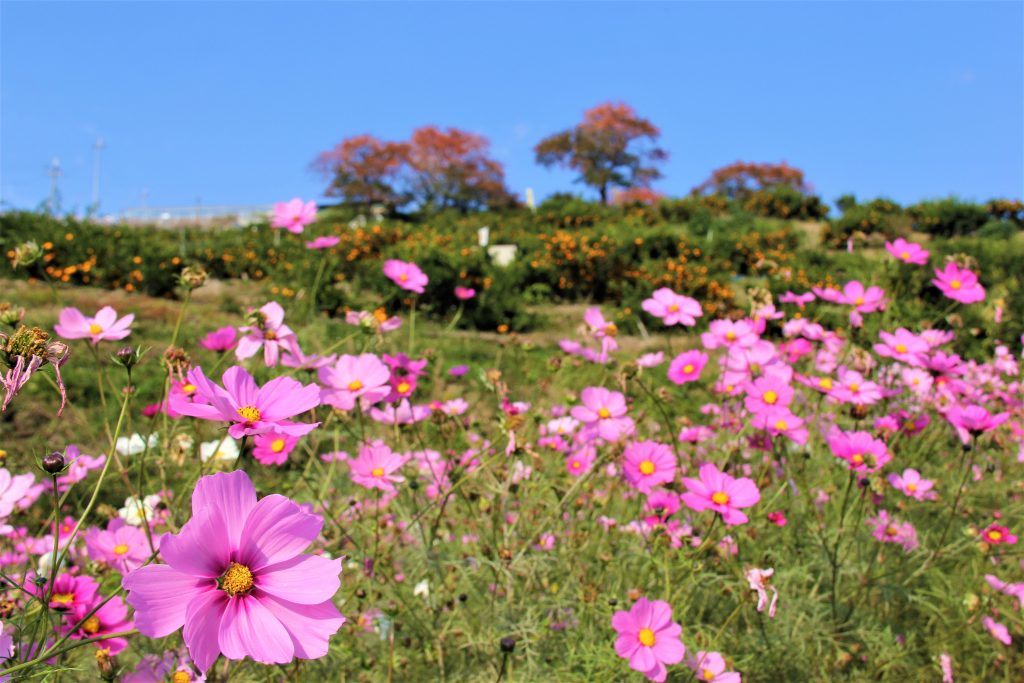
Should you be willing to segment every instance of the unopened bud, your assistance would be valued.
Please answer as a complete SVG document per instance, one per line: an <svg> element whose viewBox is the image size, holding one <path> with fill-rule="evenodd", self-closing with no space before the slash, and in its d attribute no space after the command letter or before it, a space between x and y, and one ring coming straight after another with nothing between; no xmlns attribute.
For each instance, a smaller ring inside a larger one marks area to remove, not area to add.
<svg viewBox="0 0 1024 683"><path fill-rule="evenodd" d="M17 268L20 266L26 266L30 265L40 258L42 254L42 250L36 242L30 240L19 245L14 250L14 255L11 261L12 267Z"/></svg>
<svg viewBox="0 0 1024 683"><path fill-rule="evenodd" d="M502 653L509 654L513 653L515 651L516 643L516 639L511 636L505 636L500 641L500 648Z"/></svg>
<svg viewBox="0 0 1024 683"><path fill-rule="evenodd" d="M65 469L66 463L64 455L60 452L54 451L43 457L41 461L41 466L43 470L52 475L58 474Z"/></svg>
<svg viewBox="0 0 1024 683"><path fill-rule="evenodd" d="M208 274L206 270L200 266L187 266L180 273L178 279L182 287L191 290L198 288L204 285L208 278Z"/></svg>

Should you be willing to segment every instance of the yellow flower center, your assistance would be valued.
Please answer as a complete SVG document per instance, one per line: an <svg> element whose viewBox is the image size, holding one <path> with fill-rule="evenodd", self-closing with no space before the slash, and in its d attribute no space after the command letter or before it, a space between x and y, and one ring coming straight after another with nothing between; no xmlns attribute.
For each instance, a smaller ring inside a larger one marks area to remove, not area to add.
<svg viewBox="0 0 1024 683"><path fill-rule="evenodd" d="M188 394L194 393L198 389L195 385L191 383L186 384L182 385L181 389L183 393Z"/></svg>
<svg viewBox="0 0 1024 683"><path fill-rule="evenodd" d="M858 465L863 464L864 460L863 454L856 453L851 456L851 463Z"/></svg>
<svg viewBox="0 0 1024 683"><path fill-rule="evenodd" d="M286 445L285 439L281 438L276 438L271 444L271 450L275 453L279 453L283 451Z"/></svg>
<svg viewBox="0 0 1024 683"><path fill-rule="evenodd" d="M825 390L830 390L834 387L831 378L824 377L819 380L819 387Z"/></svg>
<svg viewBox="0 0 1024 683"><path fill-rule="evenodd" d="M778 400L778 396L776 392L771 390L764 392L762 397L764 402L770 405L775 404Z"/></svg>
<svg viewBox="0 0 1024 683"><path fill-rule="evenodd" d="M995 530L991 530L988 535L990 540L998 542L1002 539L1003 535L1001 531Z"/></svg>
<svg viewBox="0 0 1024 683"><path fill-rule="evenodd" d="M254 582L253 576L251 570L244 565L233 562L220 579L220 587L231 596L235 596L246 593L253 588Z"/></svg>
<svg viewBox="0 0 1024 683"><path fill-rule="evenodd" d="M954 280L950 282L950 287L955 290L959 290L962 286L962 284L960 280Z"/></svg>
<svg viewBox="0 0 1024 683"><path fill-rule="evenodd" d="M606 408L603 407L598 410L598 414L599 418L603 419L607 419L611 417L610 411Z"/></svg>
<svg viewBox="0 0 1024 683"><path fill-rule="evenodd" d="M856 393L858 392L860 387L858 383L851 383L848 388L852 393Z"/></svg>
<svg viewBox="0 0 1024 683"><path fill-rule="evenodd" d="M716 491L711 497L712 502L718 505L725 505L729 503L730 499L729 495L721 491Z"/></svg>
<svg viewBox="0 0 1024 683"><path fill-rule="evenodd" d="M707 681L712 681L717 675L709 669L705 668L702 671L702 677Z"/></svg>
<svg viewBox="0 0 1024 683"><path fill-rule="evenodd" d="M776 430L785 431L788 427L787 423L784 419L780 419L775 422L774 427Z"/></svg>
<svg viewBox="0 0 1024 683"><path fill-rule="evenodd" d="M94 634L98 632L101 626L100 619L94 615L86 619L80 629L87 634Z"/></svg>
<svg viewBox="0 0 1024 683"><path fill-rule="evenodd" d="M70 593L61 593L59 594L55 594L51 596L51 602L56 603L62 605L68 605L72 603L74 599L74 594Z"/></svg>
<svg viewBox="0 0 1024 683"><path fill-rule="evenodd" d="M689 374L693 373L695 368L693 364L686 364L683 368L684 375L685 374Z"/></svg>
<svg viewBox="0 0 1024 683"><path fill-rule="evenodd" d="M372 476L377 477L379 477L378 478L383 476L385 471L384 468L380 467L375 467L371 472Z"/></svg>
<svg viewBox="0 0 1024 683"><path fill-rule="evenodd" d="M99 325L94 323L89 325L89 331L91 335L96 335L102 332L103 328Z"/></svg>
<svg viewBox="0 0 1024 683"><path fill-rule="evenodd" d="M646 475L650 475L656 470L655 466L653 462L649 460L643 460L639 465L639 469L642 474Z"/></svg>
<svg viewBox="0 0 1024 683"><path fill-rule="evenodd" d="M412 386L407 382L402 381L397 387L398 393L403 394L409 392Z"/></svg>
<svg viewBox="0 0 1024 683"><path fill-rule="evenodd" d="M855 300L855 304L859 306L864 304L864 298L862 297L857 297Z"/></svg>
<svg viewBox="0 0 1024 683"><path fill-rule="evenodd" d="M277 338L276 332L272 331L273 330L268 330L264 332L264 338L267 340L276 340Z"/></svg>
<svg viewBox="0 0 1024 683"><path fill-rule="evenodd" d="M614 336L617 334L617 326L613 323L608 323L605 328L605 332L607 335Z"/></svg>
<svg viewBox="0 0 1024 683"><path fill-rule="evenodd" d="M255 406L247 405L237 409L236 413L248 422L253 422L258 421L261 417L261 413Z"/></svg>
<svg viewBox="0 0 1024 683"><path fill-rule="evenodd" d="M171 683L191 683L192 679L191 675L185 671L179 670L174 673L171 679Z"/></svg>
<svg viewBox="0 0 1024 683"><path fill-rule="evenodd" d="M656 641L655 633L650 628L642 628L638 634L638 640L643 646L652 647Z"/></svg>
<svg viewBox="0 0 1024 683"><path fill-rule="evenodd" d="M908 251L904 251L900 253L900 258L904 260L905 260L909 259L910 255Z"/></svg>
<svg viewBox="0 0 1024 683"><path fill-rule="evenodd" d="M360 390L364 386L362 382L358 379L350 382L347 386L348 390L353 392Z"/></svg>
<svg viewBox="0 0 1024 683"><path fill-rule="evenodd" d="M885 530L885 534L890 537L898 535L898 529L893 526L888 526Z"/></svg>
<svg viewBox="0 0 1024 683"><path fill-rule="evenodd" d="M129 546L125 544L118 544L113 548L113 552L117 555L123 555L127 554L129 550Z"/></svg>
<svg viewBox="0 0 1024 683"><path fill-rule="evenodd" d="M726 333L725 338L730 341L734 341L737 337L738 336L734 332L730 330L730 331Z"/></svg>
<svg viewBox="0 0 1024 683"><path fill-rule="evenodd" d="M903 354L907 352L907 347L903 344L896 344L895 349L898 353Z"/></svg>
<svg viewBox="0 0 1024 683"><path fill-rule="evenodd" d="M678 312L679 308L679 306L678 305L673 303L668 307L668 311L674 313L674 312Z"/></svg>
<svg viewBox="0 0 1024 683"><path fill-rule="evenodd" d="M918 489L918 485L913 483L910 483L906 484L906 490L912 493L917 491Z"/></svg>
<svg viewBox="0 0 1024 683"><path fill-rule="evenodd" d="M373 313L373 315L378 322L383 323L387 321L388 317L386 312L384 308L377 308Z"/></svg>
<svg viewBox="0 0 1024 683"><path fill-rule="evenodd" d="M403 273L399 277L400 282L405 282L409 279L408 275Z"/></svg>
<svg viewBox="0 0 1024 683"><path fill-rule="evenodd" d="M572 469L576 470L581 469L582 465L580 461L576 460L577 461L573 461L571 465Z"/></svg>

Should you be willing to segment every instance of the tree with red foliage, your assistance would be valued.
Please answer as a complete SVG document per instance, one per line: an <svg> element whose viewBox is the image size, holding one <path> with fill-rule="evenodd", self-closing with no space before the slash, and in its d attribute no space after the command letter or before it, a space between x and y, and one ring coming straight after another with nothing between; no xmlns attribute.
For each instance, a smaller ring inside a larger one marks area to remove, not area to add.
<svg viewBox="0 0 1024 683"><path fill-rule="evenodd" d="M325 192L326 196L340 196L352 203L368 205L378 203L393 207L406 203L409 197L399 189L400 177L409 155L408 144L382 141L371 135L365 134L345 139L332 150L321 153L313 162L313 168L330 179L330 184Z"/></svg>
<svg viewBox="0 0 1024 683"><path fill-rule="evenodd" d="M425 126L414 131L409 142L382 141L370 135L360 135L344 140L332 150L320 154L313 162L313 168L330 178L331 182L326 192L327 196L339 196L352 203L361 204L383 203L393 209L413 201L426 210L454 208L464 211L483 208L502 208L516 204L516 198L506 189L502 164L488 156L489 143L483 136L453 128L443 130L433 126Z"/></svg>
<svg viewBox="0 0 1024 683"><path fill-rule="evenodd" d="M618 191L612 192L612 203L619 206L650 205L654 205L666 197L661 193L648 187L636 187Z"/></svg>
<svg viewBox="0 0 1024 683"><path fill-rule="evenodd" d="M814 190L805 180L803 171L789 165L784 161L778 164L745 162L739 161L713 171L710 178L692 190L692 194L714 194L736 199L742 199L757 191L770 190L781 187L787 187L804 194L809 194Z"/></svg>
<svg viewBox="0 0 1024 683"><path fill-rule="evenodd" d="M595 188L599 194L603 205L608 203L610 187L620 187L626 189L645 186L662 176L654 164L668 158L667 152L655 145L661 131L649 121L639 117L632 107L624 103L605 103L586 111L582 122L571 129L557 133L541 141L535 148L536 161L546 167L557 166L571 169L579 173L578 181Z"/></svg>
<svg viewBox="0 0 1024 683"><path fill-rule="evenodd" d="M408 162L411 175L410 180L413 194L423 207L436 209L455 208L464 211L483 208L500 208L514 205L517 199L506 189L502 164L488 156L489 142L483 136L453 128L443 130L433 125L415 129L408 147Z"/></svg>

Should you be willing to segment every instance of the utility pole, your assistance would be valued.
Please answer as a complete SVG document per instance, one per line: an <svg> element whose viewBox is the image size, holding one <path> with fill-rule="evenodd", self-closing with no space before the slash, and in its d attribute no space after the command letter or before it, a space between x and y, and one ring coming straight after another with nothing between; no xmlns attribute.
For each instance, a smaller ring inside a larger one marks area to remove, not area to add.
<svg viewBox="0 0 1024 683"><path fill-rule="evenodd" d="M49 208L51 215L57 215L59 208L59 197L58 180L62 172L59 158L54 156L49 169L48 174L51 180L49 202Z"/></svg>
<svg viewBox="0 0 1024 683"><path fill-rule="evenodd" d="M98 137L94 145L94 149L95 153L94 162L92 202L92 210L98 212L100 201L100 187L101 165L101 152L105 145L105 143L102 137Z"/></svg>

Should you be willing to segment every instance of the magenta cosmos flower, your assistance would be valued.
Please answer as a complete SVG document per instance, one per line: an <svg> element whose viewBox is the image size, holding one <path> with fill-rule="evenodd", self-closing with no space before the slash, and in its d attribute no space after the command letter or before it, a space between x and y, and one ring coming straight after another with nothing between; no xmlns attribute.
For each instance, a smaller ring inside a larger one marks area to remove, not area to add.
<svg viewBox="0 0 1024 683"><path fill-rule="evenodd" d="M472 299L476 296L476 289L460 286L455 286L454 291L455 295L459 300L464 301Z"/></svg>
<svg viewBox="0 0 1024 683"><path fill-rule="evenodd" d="M699 302L691 298L677 294L666 286L656 290L652 293L651 297L643 301L641 305L644 311L655 317L659 318L667 326L681 325L692 326L696 324L696 318L702 316L703 312Z"/></svg>
<svg viewBox="0 0 1024 683"><path fill-rule="evenodd" d="M109 306L100 309L94 317L85 316L78 309L69 307L62 310L59 316L58 324L54 328L57 334L67 339L88 339L94 345L105 340L118 340L126 338L131 333L130 326L134 319L134 314L128 314L118 320L116 310Z"/></svg>
<svg viewBox="0 0 1024 683"><path fill-rule="evenodd" d="M306 248L312 250L321 250L330 248L336 245L340 242L340 236L320 236L311 241L307 241L305 244Z"/></svg>
<svg viewBox="0 0 1024 683"><path fill-rule="evenodd" d="M404 477L396 474L407 462L408 456L394 453L388 446L381 442L375 442L360 449L358 457L349 461L352 481L358 485L371 489L378 489L388 494L395 490L394 484L404 482Z"/></svg>
<svg viewBox="0 0 1024 683"><path fill-rule="evenodd" d="M944 415L948 422L956 428L964 444L968 441L970 436L978 436L982 433L996 429L1008 420L1009 416L1008 412L992 414L982 406L974 405L965 406L955 405L948 409Z"/></svg>
<svg viewBox="0 0 1024 683"><path fill-rule="evenodd" d="M254 436L253 458L264 465L282 465L287 461L288 457L299 441L300 437L271 432Z"/></svg>
<svg viewBox="0 0 1024 683"><path fill-rule="evenodd" d="M646 597L640 597L629 611L618 611L612 616L611 624L618 634L615 644L615 650L619 656L629 661L630 668L643 674L649 680L660 683L666 680L667 674L666 665L677 664L685 658L686 650L680 638L682 629L680 625L672 621L672 607L665 601L649 601Z"/></svg>
<svg viewBox="0 0 1024 683"><path fill-rule="evenodd" d="M226 326L210 332L199 342L202 347L212 351L224 351L229 350L234 347L237 336L237 330L231 326Z"/></svg>
<svg viewBox="0 0 1024 683"><path fill-rule="evenodd" d="M246 473L240 470L201 477L192 495L193 516L176 535L163 534L160 553L167 564L148 565L135 570L122 580L140 632L151 638L163 638L183 627L183 638L193 661L201 671L208 671L220 654L235 661L249 657L260 663L289 663L293 658L314 659L327 655L328 640L345 621L331 600L340 587L341 561L302 552L317 538L323 525L322 517L305 512L293 501L276 493L257 500L255 488Z"/></svg>
<svg viewBox="0 0 1024 683"><path fill-rule="evenodd" d="M985 289L979 282L978 277L970 270L962 269L953 262L948 262L943 270L935 269L936 278L931 281L946 297L962 303L969 304L979 302L985 299Z"/></svg>
<svg viewBox="0 0 1024 683"><path fill-rule="evenodd" d="M674 480L677 462L673 450L666 445L650 440L638 442L631 442L625 447L623 455L623 472L629 484L642 493L648 493L657 485L670 483Z"/></svg>
<svg viewBox="0 0 1024 683"><path fill-rule="evenodd" d="M389 383L391 370L374 354L365 353L358 356L346 355L340 356L335 364L318 370L319 380L324 387L321 391L321 399L323 403L345 411L353 410L358 399L365 410L386 397L392 392Z"/></svg>
<svg viewBox="0 0 1024 683"><path fill-rule="evenodd" d="M863 431L846 432L834 427L828 438L828 444L834 455L847 463L849 470L860 472L875 472L892 459L884 441L874 438L870 433Z"/></svg>
<svg viewBox="0 0 1024 683"><path fill-rule="evenodd" d="M315 429L320 423L296 423L288 419L314 408L320 404L320 390L315 384L305 385L290 377L278 377L259 387L249 373L241 366L233 366L222 374L223 388L207 378L200 367L193 368L187 375L188 383L195 387L195 398L191 401L179 394L172 394L169 399L172 409L183 415L214 421L233 422L227 431L230 436L237 439L249 435L257 435L272 431L293 436L301 436Z"/></svg>
<svg viewBox="0 0 1024 683"><path fill-rule="evenodd" d="M279 202L274 204L271 228L285 228L290 232L296 234L303 232L304 227L315 221L317 210L316 203L312 200L304 202L299 198L294 198L288 202Z"/></svg>
<svg viewBox="0 0 1024 683"><path fill-rule="evenodd" d="M900 261L910 264L917 265L922 265L927 263L930 253L918 244L909 242L900 237L894 241L885 243L885 247L892 256Z"/></svg>
<svg viewBox="0 0 1024 683"><path fill-rule="evenodd" d="M681 496L681 501L691 509L699 512L709 509L722 515L723 521L729 526L747 523L748 517L738 509L754 506L760 499L760 494L754 481L745 477L737 479L719 470L714 464L706 463L699 469L699 479L689 478L681 479L688 491Z"/></svg>
<svg viewBox="0 0 1024 683"><path fill-rule="evenodd" d="M608 441L615 441L632 429L632 420L626 417L627 407L625 397L622 393L608 390L602 387L586 387L581 393L580 397L583 405L572 408L571 416L583 423L599 437Z"/></svg>
<svg viewBox="0 0 1024 683"><path fill-rule="evenodd" d="M249 316L251 325L240 328L243 335L239 341L235 353L237 359L241 361L253 357L262 347L264 354L264 361L268 368L277 365L282 350L295 355L301 355L296 335L283 321L285 312L282 306L276 302L269 302L256 311L252 311Z"/></svg>
<svg viewBox="0 0 1024 683"><path fill-rule="evenodd" d="M992 523L981 534L984 541L991 545L996 545L1003 544L1012 545L1017 543L1018 537L1012 533L1008 527Z"/></svg>
<svg viewBox="0 0 1024 683"><path fill-rule="evenodd" d="M397 285L403 289L417 293L422 294L429 281L428 277L416 264L395 259L388 259L383 266L383 273Z"/></svg>
<svg viewBox="0 0 1024 683"><path fill-rule="evenodd" d="M677 355L670 364L667 374L669 380L678 385L699 380L702 371L709 359L707 354L696 350L691 350Z"/></svg>

